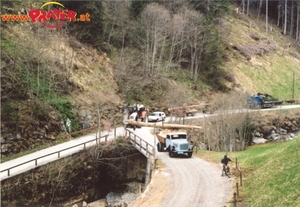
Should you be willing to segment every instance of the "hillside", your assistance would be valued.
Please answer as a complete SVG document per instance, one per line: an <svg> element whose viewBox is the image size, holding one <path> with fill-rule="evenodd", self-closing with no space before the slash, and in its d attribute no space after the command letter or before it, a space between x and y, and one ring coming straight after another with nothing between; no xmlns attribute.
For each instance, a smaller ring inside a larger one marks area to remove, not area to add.
<svg viewBox="0 0 300 207"><path fill-rule="evenodd" d="M300 72L298 68L300 64L299 46L293 44L294 40L282 35L280 29L273 24L271 32L265 33L263 17L261 20L236 13L234 5L229 6L229 12L218 18L208 27L200 22L201 28L207 29L209 33L200 33L196 37L203 35L211 35L207 43L198 46L210 52L200 60L192 60L187 48L177 48L178 44L163 46L170 42L167 35L158 37L157 51L143 53L148 44L137 38L145 37L140 30L145 29L147 25L142 25L115 9L119 6L106 2L104 17L111 22L120 19L125 22L114 22L107 37L100 46L89 43L91 34L78 38L79 31L71 23L57 30L49 30L40 23L22 22L1 22L1 131L2 155L8 155L65 138L65 133L77 131L87 127L94 126L100 121L103 128L107 122L121 124L123 117L122 107L126 104L143 103L152 111L157 109L166 111L171 106L178 106L188 103L210 102L218 98L220 94L233 92L244 93L253 93L260 92L269 93L282 99L291 99L292 76L295 71L295 98L300 100L299 80ZM169 22L162 22L162 33L172 29L164 26L172 21L177 22L189 14L192 22L194 14L204 21L204 17L193 9L186 9L185 4L176 5L185 9L179 10L176 17L172 18L166 5L151 4L141 15L150 15L159 16L160 13L151 13L151 11L160 11ZM7 2L1 6L1 13L17 13L22 7L39 8L39 3ZM126 36L120 36L124 25L128 25ZM91 28L91 23L83 22L80 28ZM67 119L71 119L71 130L66 125ZM214 36L216 29L220 35ZM167 54L177 54L172 58ZM191 67L193 62L199 66ZM121 38L124 46L120 47ZM117 16L110 15L109 10ZM209 60L215 60L211 62L208 66ZM116 46L112 42L120 45Z"/></svg>
<svg viewBox="0 0 300 207"><path fill-rule="evenodd" d="M300 46L294 44L292 39L287 36L282 36L281 29L276 26L274 21L271 23L272 31L266 32L264 19L262 16L260 21L252 18L243 16L242 14L233 12L233 15L226 18L225 27L230 34L225 38L228 45L228 59L224 67L231 73L236 81L237 88L245 91L249 93L255 93L259 92L268 93L285 100L291 99L292 95L293 77L293 73L295 73L295 93L294 97L298 100L300 95L299 84Z"/></svg>

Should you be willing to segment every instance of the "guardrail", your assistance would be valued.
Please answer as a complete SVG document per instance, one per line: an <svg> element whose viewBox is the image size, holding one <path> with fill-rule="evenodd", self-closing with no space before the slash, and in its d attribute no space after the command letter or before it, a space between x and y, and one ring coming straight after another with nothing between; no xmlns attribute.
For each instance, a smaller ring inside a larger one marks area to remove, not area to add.
<svg viewBox="0 0 300 207"><path fill-rule="evenodd" d="M150 155L155 155L155 150L154 146L150 144L144 140L140 137L134 134L134 133L127 129L126 130L125 128L126 132L125 136L129 138L134 147L147 157L152 156Z"/></svg>
<svg viewBox="0 0 300 207"><path fill-rule="evenodd" d="M26 161L11 167L5 169L1 169L0 173L7 171L7 175L9 178L10 174L10 170L14 168L18 167L31 162L35 162L35 167L39 166L38 165L38 160L43 158L48 157L54 154L56 154L58 155L58 159L60 159L60 156L61 152L83 145L83 149L86 149L86 144L90 143L91 142L100 142L101 138L105 138L105 142L106 142L109 135L104 135L104 136L87 141L70 147L50 153L46 154L47 155L40 156L36 158Z"/></svg>

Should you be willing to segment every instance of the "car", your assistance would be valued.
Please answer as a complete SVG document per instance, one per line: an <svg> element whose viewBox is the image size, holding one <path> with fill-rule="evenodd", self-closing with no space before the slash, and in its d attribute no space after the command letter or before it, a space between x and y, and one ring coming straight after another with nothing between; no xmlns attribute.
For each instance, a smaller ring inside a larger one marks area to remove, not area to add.
<svg viewBox="0 0 300 207"><path fill-rule="evenodd" d="M166 117L165 113L163 112L161 112L157 111L159 112L154 112L149 115L148 118L148 122L153 122L164 121Z"/></svg>

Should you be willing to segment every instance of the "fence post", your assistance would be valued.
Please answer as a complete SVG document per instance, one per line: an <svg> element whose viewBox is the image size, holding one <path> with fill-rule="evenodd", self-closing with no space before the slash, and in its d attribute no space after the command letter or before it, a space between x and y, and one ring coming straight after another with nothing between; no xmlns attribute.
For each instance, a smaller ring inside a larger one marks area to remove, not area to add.
<svg viewBox="0 0 300 207"><path fill-rule="evenodd" d="M114 139L116 139L116 129L115 120L114 123Z"/></svg>
<svg viewBox="0 0 300 207"><path fill-rule="evenodd" d="M242 182L242 171L240 171L240 185L242 186L243 185Z"/></svg>
<svg viewBox="0 0 300 207"><path fill-rule="evenodd" d="M10 176L10 169L8 169L7 172L8 172L8 176Z"/></svg>
<svg viewBox="0 0 300 207"><path fill-rule="evenodd" d="M237 194L237 199L239 196L239 189L238 182L236 182L236 186Z"/></svg>
<svg viewBox="0 0 300 207"><path fill-rule="evenodd" d="M236 160L236 169L238 169L238 164L237 157L235 158Z"/></svg>
<svg viewBox="0 0 300 207"><path fill-rule="evenodd" d="M234 197L233 206L236 207L237 200L236 197L236 193L234 193Z"/></svg>
<svg viewBox="0 0 300 207"><path fill-rule="evenodd" d="M35 159L35 166L37 166L37 159Z"/></svg>
<svg viewBox="0 0 300 207"><path fill-rule="evenodd" d="M58 158L60 158L60 152L58 152Z"/></svg>

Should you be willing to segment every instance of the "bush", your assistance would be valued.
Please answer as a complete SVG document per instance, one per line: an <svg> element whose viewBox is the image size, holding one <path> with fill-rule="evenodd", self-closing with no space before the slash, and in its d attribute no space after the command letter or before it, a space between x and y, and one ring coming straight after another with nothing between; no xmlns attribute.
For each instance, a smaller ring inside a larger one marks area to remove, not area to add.
<svg viewBox="0 0 300 207"><path fill-rule="evenodd" d="M58 110L62 117L65 125L68 117L71 121L71 131L77 131L78 129L78 123L74 116L72 109L72 106L69 100L65 99L61 99L57 98L58 99L53 99L50 101L50 105L52 105L57 110Z"/></svg>

